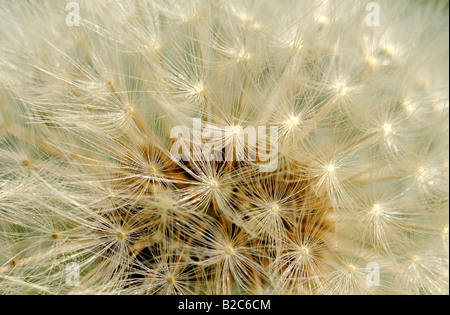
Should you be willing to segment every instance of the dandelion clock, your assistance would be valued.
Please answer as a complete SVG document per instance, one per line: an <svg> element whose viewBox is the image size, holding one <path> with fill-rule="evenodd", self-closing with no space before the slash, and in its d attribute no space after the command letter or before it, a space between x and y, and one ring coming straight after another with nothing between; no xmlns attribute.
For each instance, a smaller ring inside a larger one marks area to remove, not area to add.
<svg viewBox="0 0 450 315"><path fill-rule="evenodd" d="M358 1L300 0L266 1L202 0L86 1L1 1L0 5L0 294L241 295L448 295L449 245L449 34L448 1Z"/></svg>

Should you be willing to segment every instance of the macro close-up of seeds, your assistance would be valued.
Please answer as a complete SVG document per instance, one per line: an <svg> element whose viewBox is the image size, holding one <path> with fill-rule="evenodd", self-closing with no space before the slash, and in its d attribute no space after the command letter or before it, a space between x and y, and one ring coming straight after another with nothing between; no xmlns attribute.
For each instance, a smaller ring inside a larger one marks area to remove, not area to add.
<svg viewBox="0 0 450 315"><path fill-rule="evenodd" d="M0 295L449 295L449 1L277 0L74 0L0 0Z"/></svg>

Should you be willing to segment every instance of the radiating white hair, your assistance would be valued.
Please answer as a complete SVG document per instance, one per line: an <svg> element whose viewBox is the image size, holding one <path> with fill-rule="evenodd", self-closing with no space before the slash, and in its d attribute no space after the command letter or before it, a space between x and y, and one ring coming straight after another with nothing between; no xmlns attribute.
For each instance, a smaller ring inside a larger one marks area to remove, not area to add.
<svg viewBox="0 0 450 315"><path fill-rule="evenodd" d="M448 1L377 1L368 6L368 1L289 0L277 1L198 0L86 1L41 0L43 1L0 1L0 294L448 294L449 120L449 38ZM172 127L191 126L194 118L216 127L277 126L278 165L274 172L260 172L258 161L171 160ZM379 20L367 18L379 13Z"/></svg>

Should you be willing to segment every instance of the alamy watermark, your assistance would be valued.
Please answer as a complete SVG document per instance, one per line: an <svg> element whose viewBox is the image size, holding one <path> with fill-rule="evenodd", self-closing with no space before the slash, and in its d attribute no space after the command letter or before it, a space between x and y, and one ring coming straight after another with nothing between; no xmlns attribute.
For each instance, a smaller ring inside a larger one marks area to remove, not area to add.
<svg viewBox="0 0 450 315"><path fill-rule="evenodd" d="M194 117L192 127L192 133L189 127L185 126L177 126L171 129L170 138L177 139L170 149L171 157L175 162L184 161L241 161L254 162L258 164L260 172L270 172L275 171L278 165L278 126L248 126L244 128L240 126L227 126L223 127L215 125L209 124L202 126L202 120Z"/></svg>
<svg viewBox="0 0 450 315"><path fill-rule="evenodd" d="M66 11L70 11L69 12L66 16L65 23L66 21L66 25L70 27L75 26L80 26L80 8L78 3L74 2L68 2L66 5Z"/></svg>
<svg viewBox="0 0 450 315"><path fill-rule="evenodd" d="M367 274L366 275L366 285L369 287L376 287L380 286L380 267L377 263L373 262L371 262L366 265L366 269L365 270Z"/></svg>
<svg viewBox="0 0 450 315"><path fill-rule="evenodd" d="M81 285L80 284L80 267L78 263L74 262L73 262L66 265L66 285L72 287Z"/></svg>
<svg viewBox="0 0 450 315"><path fill-rule="evenodd" d="M380 5L376 2L368 2L365 7L366 11L369 11L365 18L365 24L371 27L376 26L380 26ZM65 23L70 27L75 26L80 26L80 8L78 2L67 2L65 10L70 12L66 15Z"/></svg>
<svg viewBox="0 0 450 315"><path fill-rule="evenodd" d="M366 25L370 26L371 27L376 26L380 26L380 7L378 3L376 2L368 2L366 6L366 11L371 11L366 15L365 20Z"/></svg>

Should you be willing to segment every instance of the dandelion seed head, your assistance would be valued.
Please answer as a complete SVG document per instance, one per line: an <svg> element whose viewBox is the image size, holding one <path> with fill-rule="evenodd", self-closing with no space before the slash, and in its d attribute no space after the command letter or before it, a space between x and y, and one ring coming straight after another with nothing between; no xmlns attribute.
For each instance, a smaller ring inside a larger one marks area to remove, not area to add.
<svg viewBox="0 0 450 315"><path fill-rule="evenodd" d="M330 20L325 16L321 15L316 18L316 19L318 23L322 26L328 26L330 24Z"/></svg>
<svg viewBox="0 0 450 315"><path fill-rule="evenodd" d="M152 176L154 176L158 174L158 170L156 166L152 164L150 164L149 166L148 164L147 170L148 174Z"/></svg>
<svg viewBox="0 0 450 315"><path fill-rule="evenodd" d="M383 126L384 135L387 136L389 136L393 131L392 125L388 123L385 123Z"/></svg>
<svg viewBox="0 0 450 315"><path fill-rule="evenodd" d="M60 238L60 235L58 231L53 231L51 235L52 239L53 239L55 240Z"/></svg>
<svg viewBox="0 0 450 315"><path fill-rule="evenodd" d="M351 1L178 1L174 0L110 1L84 1L79 15L82 28L69 25L64 6L46 1L0 1L0 294L188 294L192 295L295 294L448 294L448 11L443 4L420 1L407 4L380 0L382 23L374 28L363 24L369 11ZM71 267L80 268L80 286L65 285ZM371 286L367 281L376 281L377 265L381 282ZM267 172L260 166L274 164L276 169Z"/></svg>
<svg viewBox="0 0 450 315"><path fill-rule="evenodd" d="M337 95L342 97L346 95L348 93L349 89L345 82L338 81L340 82L335 83L334 88L335 90Z"/></svg>
<svg viewBox="0 0 450 315"><path fill-rule="evenodd" d="M241 49L237 54L237 60L240 62L244 61L248 61L250 60L252 56L251 53L250 53L244 49Z"/></svg>
<svg viewBox="0 0 450 315"><path fill-rule="evenodd" d="M369 55L365 57L365 61L370 65L372 66L376 65L377 61L375 57L371 55Z"/></svg>
<svg viewBox="0 0 450 315"><path fill-rule="evenodd" d="M202 95L205 89L204 85L202 84L204 83L198 83L194 88L194 93L197 95Z"/></svg>
<svg viewBox="0 0 450 315"><path fill-rule="evenodd" d="M409 99L406 99L401 103L406 112L410 114L414 111L414 107L412 103Z"/></svg>
<svg viewBox="0 0 450 315"><path fill-rule="evenodd" d="M241 20L246 23L250 23L254 21L254 17L252 15L242 14L240 17Z"/></svg>
<svg viewBox="0 0 450 315"><path fill-rule="evenodd" d="M114 88L114 84L113 81L109 80L108 80L105 85L106 85L107 88L112 89ZM94 89L95 87L96 89L96 86L94 82L92 82L91 84L90 82L90 87Z"/></svg>
<svg viewBox="0 0 450 315"><path fill-rule="evenodd" d="M421 165L417 171L416 176L417 176L417 180L422 183L426 182L427 178L429 178L429 171L424 167L422 166Z"/></svg>
<svg viewBox="0 0 450 315"><path fill-rule="evenodd" d="M310 249L308 247L304 246L303 245L300 249L300 255L304 257L308 257L310 253Z"/></svg>
<svg viewBox="0 0 450 315"><path fill-rule="evenodd" d="M356 269L356 268L353 264L349 264L347 267L347 269L349 273L353 273Z"/></svg>
<svg viewBox="0 0 450 315"><path fill-rule="evenodd" d="M386 44L386 45L383 49L386 54L391 57L396 57L397 55L397 49L391 44Z"/></svg>
<svg viewBox="0 0 450 315"><path fill-rule="evenodd" d="M154 51L158 52L159 51L161 50L162 46L160 43L156 42L153 47Z"/></svg>
<svg viewBox="0 0 450 315"><path fill-rule="evenodd" d="M175 278L171 275L170 275L166 277L166 281L167 285L173 285L175 282Z"/></svg>
<svg viewBox="0 0 450 315"><path fill-rule="evenodd" d="M300 122L300 118L297 116L292 116L287 120L287 124L289 127L293 127L299 124Z"/></svg>
<svg viewBox="0 0 450 315"><path fill-rule="evenodd" d="M242 127L238 125L234 125L236 126L232 126L231 130L233 135L237 135L241 133L242 131Z"/></svg>
<svg viewBox="0 0 450 315"><path fill-rule="evenodd" d="M378 216L382 214L383 210L380 204L375 204L372 208L372 213L376 216Z"/></svg>
<svg viewBox="0 0 450 315"><path fill-rule="evenodd" d="M131 116L134 112L134 108L130 107L127 107L124 111L124 115L128 117L129 116Z"/></svg>
<svg viewBox="0 0 450 315"><path fill-rule="evenodd" d="M108 191L107 198L110 200L114 200L116 198L116 194L112 191Z"/></svg>
<svg viewBox="0 0 450 315"><path fill-rule="evenodd" d="M278 213L280 210L280 208L278 204L272 204L270 207L270 211L274 213Z"/></svg>
<svg viewBox="0 0 450 315"><path fill-rule="evenodd" d="M31 163L30 159L24 159L22 162L22 166L27 167L31 166L32 163Z"/></svg>
<svg viewBox="0 0 450 315"><path fill-rule="evenodd" d="M329 164L326 168L326 171L331 174L335 172L336 168L333 164Z"/></svg>
<svg viewBox="0 0 450 315"><path fill-rule="evenodd" d="M230 246L227 246L225 247L225 251L226 255L230 256L234 256L235 255L235 251L233 247L229 245Z"/></svg>
<svg viewBox="0 0 450 315"><path fill-rule="evenodd" d="M116 233L117 239L122 240L124 240L126 236L124 232L122 231L117 231L117 235Z"/></svg>
<svg viewBox="0 0 450 315"><path fill-rule="evenodd" d="M162 209L169 209L169 208L173 207L176 202L176 200L168 193L162 192L164 193L160 193L157 199L158 206Z"/></svg>
<svg viewBox="0 0 450 315"><path fill-rule="evenodd" d="M215 180L214 179L210 181L209 186L211 190L215 190L219 189L219 183Z"/></svg>

